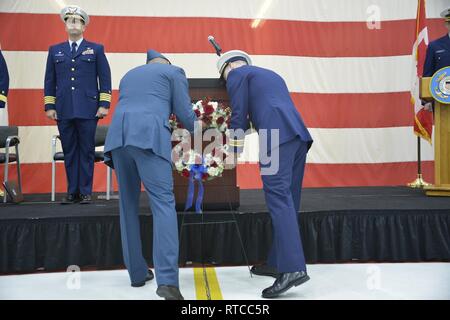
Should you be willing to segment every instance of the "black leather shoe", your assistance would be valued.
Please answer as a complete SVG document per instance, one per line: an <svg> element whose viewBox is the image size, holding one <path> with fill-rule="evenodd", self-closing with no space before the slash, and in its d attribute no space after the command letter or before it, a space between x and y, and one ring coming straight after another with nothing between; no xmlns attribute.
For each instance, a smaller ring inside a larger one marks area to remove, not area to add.
<svg viewBox="0 0 450 320"><path fill-rule="evenodd" d="M262 264L260 265L256 265L251 268L251 273L256 275L263 276L270 276L276 278L279 274L277 270L273 267L269 266L266 264Z"/></svg>
<svg viewBox="0 0 450 320"><path fill-rule="evenodd" d="M77 202L80 201L79 195L77 194L67 194L66 197L63 198L61 204L65 205L68 204L72 204Z"/></svg>
<svg viewBox="0 0 450 320"><path fill-rule="evenodd" d="M263 298L272 298L276 297L285 292L294 286L297 286L302 284L310 279L305 271L298 271L300 272L285 273L281 273L277 279L272 286L267 288L263 290L262 295Z"/></svg>
<svg viewBox="0 0 450 320"><path fill-rule="evenodd" d="M91 195L80 195L81 200L80 203L81 204L90 204L92 202L92 198Z"/></svg>
<svg viewBox="0 0 450 320"><path fill-rule="evenodd" d="M184 300L184 298L181 294L178 288L173 286L161 285L160 287L159 285L156 292L158 296L165 298L165 300Z"/></svg>
<svg viewBox="0 0 450 320"><path fill-rule="evenodd" d="M145 285L147 281L154 279L154 275L151 269L148 269L148 273L146 277L145 276L145 280L140 282L134 283L131 284L132 287L141 287Z"/></svg>

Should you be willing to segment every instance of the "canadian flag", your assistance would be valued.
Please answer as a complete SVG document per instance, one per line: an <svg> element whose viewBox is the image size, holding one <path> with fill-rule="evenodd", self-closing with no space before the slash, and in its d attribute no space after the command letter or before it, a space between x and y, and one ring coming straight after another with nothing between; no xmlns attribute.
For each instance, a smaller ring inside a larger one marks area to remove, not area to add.
<svg viewBox="0 0 450 320"><path fill-rule="evenodd" d="M423 68L428 44L428 32L426 24L425 0L418 0L416 24L416 35L412 55L414 60L413 65L411 96L411 101L414 106L414 133L418 136L423 138L432 144L432 133L433 117L432 112L426 110L422 104L419 94L420 78L423 72Z"/></svg>

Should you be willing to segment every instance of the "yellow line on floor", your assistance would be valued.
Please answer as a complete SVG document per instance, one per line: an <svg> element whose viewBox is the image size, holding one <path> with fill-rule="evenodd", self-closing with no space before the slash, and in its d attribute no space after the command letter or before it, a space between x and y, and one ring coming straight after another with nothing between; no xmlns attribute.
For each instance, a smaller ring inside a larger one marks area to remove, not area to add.
<svg viewBox="0 0 450 320"><path fill-rule="evenodd" d="M209 268L206 267L202 268L194 268L194 279L196 292L196 296L197 300L223 300L223 297L220 288L216 273L214 268Z"/></svg>

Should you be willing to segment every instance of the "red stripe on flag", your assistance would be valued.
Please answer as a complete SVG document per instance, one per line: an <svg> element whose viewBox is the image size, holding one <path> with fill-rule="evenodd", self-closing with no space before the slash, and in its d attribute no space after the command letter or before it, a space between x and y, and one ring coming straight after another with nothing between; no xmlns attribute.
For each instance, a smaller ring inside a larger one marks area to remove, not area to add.
<svg viewBox="0 0 450 320"><path fill-rule="evenodd" d="M399 162L397 163L359 164L315 164L307 163L305 170L305 174L303 182L303 187L334 187L338 186L342 187L359 186L405 186L407 182L412 182L417 176L417 162ZM260 176L258 164L240 164L237 171L238 183L241 189L253 189L262 188L262 182ZM434 161L422 161L422 171L424 179L430 183L434 182Z"/></svg>
<svg viewBox="0 0 450 320"><path fill-rule="evenodd" d="M42 89L13 89L9 91L8 98L8 109L9 125L20 126L40 126L57 125L54 121L49 120L45 115L43 97L44 97ZM118 96L118 92L114 91L112 95L112 105L109 116L99 121L99 125L108 125L111 120L111 116L114 111Z"/></svg>
<svg viewBox="0 0 450 320"><path fill-rule="evenodd" d="M300 112L308 128L373 128L392 127L411 126L413 112L410 107L410 92L397 92L395 93L387 93L353 94L349 93L343 94L311 94L295 93L291 94L299 112Z"/></svg>
<svg viewBox="0 0 450 320"><path fill-rule="evenodd" d="M104 44L107 52L145 52L151 46L162 52L171 53L193 53L214 52L207 40L207 35L214 34L225 50L239 48L252 54L327 57L359 57L409 55L414 36L411 32L415 27L415 20L382 21L380 29L368 29L365 22L323 22L272 20L267 20L258 28L251 28L252 19L210 18L152 17L93 16L85 34L87 39ZM57 14L0 13L1 28L0 33L3 50L18 51L47 51L50 45L64 41L68 37ZM446 32L441 19L430 19L430 38L441 36Z"/></svg>
<svg viewBox="0 0 450 320"><path fill-rule="evenodd" d="M373 128L407 126L412 126L413 112L409 105L410 96L409 92L393 93L353 94L314 94L292 93L291 95L308 128ZM48 120L45 116L43 104L43 89L12 89L9 94L8 100L9 124L19 126L40 126L55 125L53 121ZM118 99L118 91L114 90L112 96L112 106L108 117L100 121L100 124L105 125L109 124Z"/></svg>

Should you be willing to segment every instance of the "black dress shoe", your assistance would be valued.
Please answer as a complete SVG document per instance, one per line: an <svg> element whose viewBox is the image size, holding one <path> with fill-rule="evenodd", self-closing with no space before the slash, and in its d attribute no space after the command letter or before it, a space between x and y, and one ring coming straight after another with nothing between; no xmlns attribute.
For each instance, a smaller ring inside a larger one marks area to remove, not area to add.
<svg viewBox="0 0 450 320"><path fill-rule="evenodd" d="M148 273L145 278L145 280L140 282L134 283L131 284L132 287L141 287L145 285L147 281L154 279L154 275L151 269L148 269Z"/></svg>
<svg viewBox="0 0 450 320"><path fill-rule="evenodd" d="M181 294L178 288L174 286L161 285L160 287L159 285L156 292L158 296L165 298L165 300L184 300L184 298Z"/></svg>
<svg viewBox="0 0 450 320"><path fill-rule="evenodd" d="M80 201L79 195L77 194L67 194L66 197L63 198L61 204L65 205L68 204L72 204L77 202Z"/></svg>
<svg viewBox="0 0 450 320"><path fill-rule="evenodd" d="M80 204L89 204L92 202L92 198L91 195L81 195L80 197L81 199Z"/></svg>
<svg viewBox="0 0 450 320"><path fill-rule="evenodd" d="M270 276L276 278L279 274L276 268L269 266L266 264L262 264L260 265L256 265L251 268L251 273L256 275L263 276Z"/></svg>
<svg viewBox="0 0 450 320"><path fill-rule="evenodd" d="M281 273L277 279L272 286L267 288L263 290L262 295L263 298L273 298L285 292L294 286L297 286L302 284L310 279L305 271L298 271L300 272L285 273Z"/></svg>

